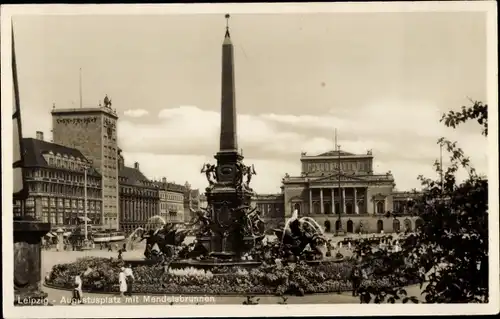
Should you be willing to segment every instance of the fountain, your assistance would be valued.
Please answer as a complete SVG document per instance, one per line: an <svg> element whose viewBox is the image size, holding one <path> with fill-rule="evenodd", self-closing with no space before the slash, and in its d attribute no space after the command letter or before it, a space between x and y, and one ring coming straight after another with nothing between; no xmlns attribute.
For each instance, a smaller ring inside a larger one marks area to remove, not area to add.
<svg viewBox="0 0 500 319"><path fill-rule="evenodd" d="M209 185L206 189L207 207L197 211L191 210L196 219L190 226L197 226L195 242L184 246L177 256L173 254L173 248L180 246L187 230L174 230L165 223L162 229L150 230L145 234L148 239L145 254L146 259L156 259L151 250L152 245L157 244L171 268L181 268L185 267L206 268L221 266L255 267L261 264L262 252L270 247L262 241L265 236L260 212L251 207L251 199L255 193L250 185L252 176L257 175L254 166L246 166L243 162L244 156L238 151L234 75L233 47L228 27L227 26L222 48L222 93L219 149L215 156L217 164L204 164L200 171L205 175ZM321 228L312 218L306 217L299 218L296 210L291 218L287 223L281 235L279 230L274 231L282 241L280 247L296 256L304 255L307 246L317 253L326 242ZM277 251L272 253L281 256L284 252Z"/></svg>
<svg viewBox="0 0 500 319"><path fill-rule="evenodd" d="M237 142L233 60L233 48L227 27L223 45L221 122L220 147L215 156L217 164L204 164L201 171L206 177L209 185L205 190L208 206L192 212L195 218L191 224L183 228L167 223L161 218L153 217L159 227L145 227L140 240L146 239L145 259L124 262L133 266L146 265L137 269L137 281L133 287L141 292L223 294L230 292L276 294L292 293L339 292L348 288L346 266L333 264L338 260L325 258L326 239L320 226L311 217L299 217L295 210L283 229L274 229L277 239L269 243L265 238L260 212L251 206L251 199L254 193L250 185L252 176L256 175L254 166L244 166L242 154L238 152ZM63 266L56 266L55 275L48 280L53 284L60 285L68 276ZM187 245L182 244L189 231L195 232L195 241ZM211 274L199 279L193 279L193 267L196 273ZM102 279L98 278L93 284L96 289L103 289ZM114 266L117 272L118 264L106 259L106 268ZM153 252L153 246L158 246L159 252ZM176 274L189 274L181 279ZM112 289L108 281L108 289Z"/></svg>

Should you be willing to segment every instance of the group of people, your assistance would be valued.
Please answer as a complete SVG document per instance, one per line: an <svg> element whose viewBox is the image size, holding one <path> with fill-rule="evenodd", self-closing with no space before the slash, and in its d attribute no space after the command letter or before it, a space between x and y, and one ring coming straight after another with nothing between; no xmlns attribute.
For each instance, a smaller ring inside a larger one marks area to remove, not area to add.
<svg viewBox="0 0 500 319"><path fill-rule="evenodd" d="M121 267L120 272L118 277L119 285L120 297L128 296L132 296L132 291L133 283L135 280L134 274L130 264L125 266L126 267ZM91 266L87 270L75 275L74 282L74 288L72 294L72 300L71 304L83 304L83 293L82 288L84 279L92 270Z"/></svg>

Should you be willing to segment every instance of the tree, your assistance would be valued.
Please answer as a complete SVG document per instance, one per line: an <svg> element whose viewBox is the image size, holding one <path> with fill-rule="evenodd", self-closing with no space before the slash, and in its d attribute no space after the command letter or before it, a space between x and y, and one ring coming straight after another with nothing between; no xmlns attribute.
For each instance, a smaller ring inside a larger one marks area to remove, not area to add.
<svg viewBox="0 0 500 319"><path fill-rule="evenodd" d="M383 270L379 275L387 278L395 285L407 283L409 279L417 279L421 288L426 284L422 294L426 303L488 303L488 283L488 181L486 177L478 175L470 163L469 159L455 142L440 138L437 143L443 145L450 155L451 165L444 171L439 162L433 163L436 170L444 179L435 180L418 176L423 186L422 196L415 203L423 223L415 233L408 236L402 244L402 251L395 253L380 251L373 254L367 242L358 247L357 252L362 258L362 264L379 267ZM471 107L463 107L461 112L450 111L440 119L446 126L454 128L470 120L476 120L482 127L482 134L487 137L487 105L473 100ZM392 303L399 299L404 303L411 301L417 303L418 299L414 296L407 296L406 289L394 288L384 288L368 285L360 291L360 302L365 303L373 302L378 303L386 301ZM457 181L456 174L459 169L465 169L469 175L462 183Z"/></svg>

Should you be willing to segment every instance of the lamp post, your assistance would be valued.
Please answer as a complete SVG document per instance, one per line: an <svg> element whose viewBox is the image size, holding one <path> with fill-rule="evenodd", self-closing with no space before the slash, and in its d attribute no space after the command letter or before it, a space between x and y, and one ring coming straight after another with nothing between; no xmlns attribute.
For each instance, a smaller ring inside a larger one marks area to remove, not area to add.
<svg viewBox="0 0 500 319"><path fill-rule="evenodd" d="M343 232L342 227L342 223L341 216L343 212L343 203L345 199L343 197L341 189L341 165L340 146L337 142L337 129L335 129L335 148L337 152L338 166L338 180L339 200L340 198L338 217L338 224L337 235Z"/></svg>
<svg viewBox="0 0 500 319"><path fill-rule="evenodd" d="M84 232L85 237L84 239L85 245L87 248L88 244L88 233L87 218L88 220L87 213L88 212L87 205L87 175L89 167L90 166L86 165L84 167L84 228L85 226Z"/></svg>

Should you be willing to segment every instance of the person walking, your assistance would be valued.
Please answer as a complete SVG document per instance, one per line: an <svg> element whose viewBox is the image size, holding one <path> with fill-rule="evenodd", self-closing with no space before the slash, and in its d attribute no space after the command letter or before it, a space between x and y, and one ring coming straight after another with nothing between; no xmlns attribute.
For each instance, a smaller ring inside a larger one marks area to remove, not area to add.
<svg viewBox="0 0 500 319"><path fill-rule="evenodd" d="M353 290L352 291L352 296L358 296L359 294L359 288L361 284L361 279L362 275L360 270L358 266L356 265L355 265L350 276L350 278L352 285Z"/></svg>
<svg viewBox="0 0 500 319"><path fill-rule="evenodd" d="M126 277L127 289L127 294L128 296L132 296L132 287L135 280L134 274L130 264L128 264L125 269L124 272Z"/></svg>
<svg viewBox="0 0 500 319"><path fill-rule="evenodd" d="M120 296L123 297L124 297L126 292L127 292L127 285L125 272L125 268L123 267L122 266L121 271L119 274L119 280Z"/></svg>

